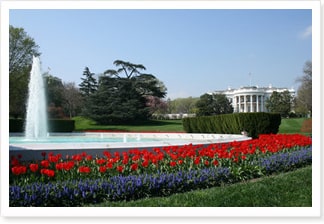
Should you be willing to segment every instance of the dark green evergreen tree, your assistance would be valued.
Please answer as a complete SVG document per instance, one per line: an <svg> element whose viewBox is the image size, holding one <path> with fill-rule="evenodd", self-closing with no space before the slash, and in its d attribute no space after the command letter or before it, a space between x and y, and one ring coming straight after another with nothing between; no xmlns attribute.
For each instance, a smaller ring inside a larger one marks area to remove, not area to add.
<svg viewBox="0 0 324 224"><path fill-rule="evenodd" d="M62 80L60 78L53 76L48 73L45 73L44 77L45 81L47 100L47 102L48 106L53 105L51 106L58 107L62 107L63 103L63 88L64 88Z"/></svg>
<svg viewBox="0 0 324 224"><path fill-rule="evenodd" d="M233 108L230 102L224 94L205 94L200 97L196 104L197 110L197 116L208 116L213 115L224 114L233 113Z"/></svg>
<svg viewBox="0 0 324 224"><path fill-rule="evenodd" d="M290 95L289 91L280 92L274 91L270 97L270 98L266 100L266 108L267 108L269 112L278 113L280 113L282 117L288 117L290 112L291 112L291 108L293 100L292 96Z"/></svg>
<svg viewBox="0 0 324 224"><path fill-rule="evenodd" d="M79 84L79 91L81 95L81 113L84 117L85 116L89 117L89 114L91 114L91 111L88 105L92 103L90 97L94 94L95 94L98 88L98 83L94 76L95 74L90 72L90 69L87 67L85 67L83 74L84 77L80 79L83 81Z"/></svg>
<svg viewBox="0 0 324 224"><path fill-rule="evenodd" d="M48 72L44 74L44 78L46 93L47 108L48 112L48 117L51 118L65 118L65 115L63 109L63 103L64 99L63 98L63 94L64 88L62 80L60 78L50 75Z"/></svg>
<svg viewBox="0 0 324 224"><path fill-rule="evenodd" d="M89 68L87 67L85 67L85 69L83 73L84 78L81 78L82 82L79 85L79 89L83 97L88 97L96 91L98 87L98 85L97 81L94 76L95 74L90 72Z"/></svg>
<svg viewBox="0 0 324 224"><path fill-rule="evenodd" d="M148 102L148 97L151 96L160 98L166 96L166 89L162 82L158 80L154 75L140 73L140 70L145 70L145 66L122 61L118 60L113 63L119 67L117 70L107 70L99 79L98 89L95 93L91 94L89 102L87 105L87 116L91 118L100 124L113 124L132 123L142 121L147 119L151 116L151 111Z"/></svg>
<svg viewBox="0 0 324 224"><path fill-rule="evenodd" d="M124 78L115 78L104 76L100 78L99 87L97 91L89 97L89 104L87 104L88 110L88 116L100 124L116 124L133 123L134 121L145 120L149 114L149 110L146 106L146 102L145 98L141 96L137 91L136 93L135 87L130 79Z"/></svg>
<svg viewBox="0 0 324 224"><path fill-rule="evenodd" d="M206 116L213 115L213 96L210 94L205 94L199 97L201 98L196 102L197 111L196 115L199 116Z"/></svg>

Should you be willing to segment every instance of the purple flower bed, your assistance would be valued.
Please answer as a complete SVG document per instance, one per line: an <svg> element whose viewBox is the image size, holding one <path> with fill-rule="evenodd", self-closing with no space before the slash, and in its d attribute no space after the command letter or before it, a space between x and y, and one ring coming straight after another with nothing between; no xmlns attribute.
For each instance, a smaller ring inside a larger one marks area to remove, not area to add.
<svg viewBox="0 0 324 224"><path fill-rule="evenodd" d="M147 196L164 196L172 193L185 191L191 189L196 189L200 187L213 186L219 185L223 182L227 182L231 175L229 168L219 168L213 168L198 170L192 170L187 172L181 171L174 173L159 173L155 175L138 175L122 176L120 175L112 177L107 180L98 179L96 180L75 180L51 183L44 184L40 183L36 183L24 186L10 186L10 206L79 206L85 203L96 203L105 199L114 200L126 200L139 198Z"/></svg>
<svg viewBox="0 0 324 224"><path fill-rule="evenodd" d="M266 157L259 160L260 165L264 170L264 174L268 175L273 173L290 171L296 168L304 166L312 163L312 148L311 146L309 147L303 148L297 151L282 153L275 154L271 156Z"/></svg>

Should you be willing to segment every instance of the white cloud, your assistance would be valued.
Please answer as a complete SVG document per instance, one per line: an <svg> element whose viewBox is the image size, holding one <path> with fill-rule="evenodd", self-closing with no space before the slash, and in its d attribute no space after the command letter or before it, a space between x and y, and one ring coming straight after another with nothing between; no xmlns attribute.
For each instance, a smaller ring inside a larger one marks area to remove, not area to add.
<svg viewBox="0 0 324 224"><path fill-rule="evenodd" d="M301 39L305 39L311 36L312 34L312 26L311 25L307 27L304 31L300 33L300 37Z"/></svg>

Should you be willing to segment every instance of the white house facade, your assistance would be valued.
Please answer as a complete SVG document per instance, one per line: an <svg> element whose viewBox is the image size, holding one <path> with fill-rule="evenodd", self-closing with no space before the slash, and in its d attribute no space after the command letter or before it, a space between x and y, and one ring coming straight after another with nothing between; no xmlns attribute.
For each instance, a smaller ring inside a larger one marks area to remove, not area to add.
<svg viewBox="0 0 324 224"><path fill-rule="evenodd" d="M212 94L224 94L228 98L232 105L235 113L242 112L242 113L247 112L268 112L265 103L270 97L274 91L279 92L289 91L292 97L295 97L295 90L286 88L276 88L269 85L269 87L260 87L254 86L242 87L238 89L233 89L229 88L223 91L216 91Z"/></svg>

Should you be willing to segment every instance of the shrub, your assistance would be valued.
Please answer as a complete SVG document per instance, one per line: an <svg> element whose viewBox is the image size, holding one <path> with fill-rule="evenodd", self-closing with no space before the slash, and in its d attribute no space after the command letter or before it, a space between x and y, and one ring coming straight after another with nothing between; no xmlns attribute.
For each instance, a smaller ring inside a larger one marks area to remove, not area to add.
<svg viewBox="0 0 324 224"><path fill-rule="evenodd" d="M24 130L24 120L22 119L15 119L11 118L10 120L9 118L9 132L23 132Z"/></svg>
<svg viewBox="0 0 324 224"><path fill-rule="evenodd" d="M49 120L49 132L70 132L74 131L75 127L75 121L73 120L53 119L50 119L52 120ZM24 127L25 121L22 119L9 119L9 132L24 132Z"/></svg>
<svg viewBox="0 0 324 224"><path fill-rule="evenodd" d="M75 127L75 121L73 120L54 119L53 119L49 120L49 131L52 132L70 132L74 131Z"/></svg>
<svg viewBox="0 0 324 224"><path fill-rule="evenodd" d="M212 116L205 116L189 118L183 118L183 124L184 130L188 133L211 133L234 134L239 134L243 131L246 131L251 138L257 138L259 134L268 134L272 133L274 134L278 133L279 128L281 121L280 114L270 113L237 113L235 114L228 114Z"/></svg>

